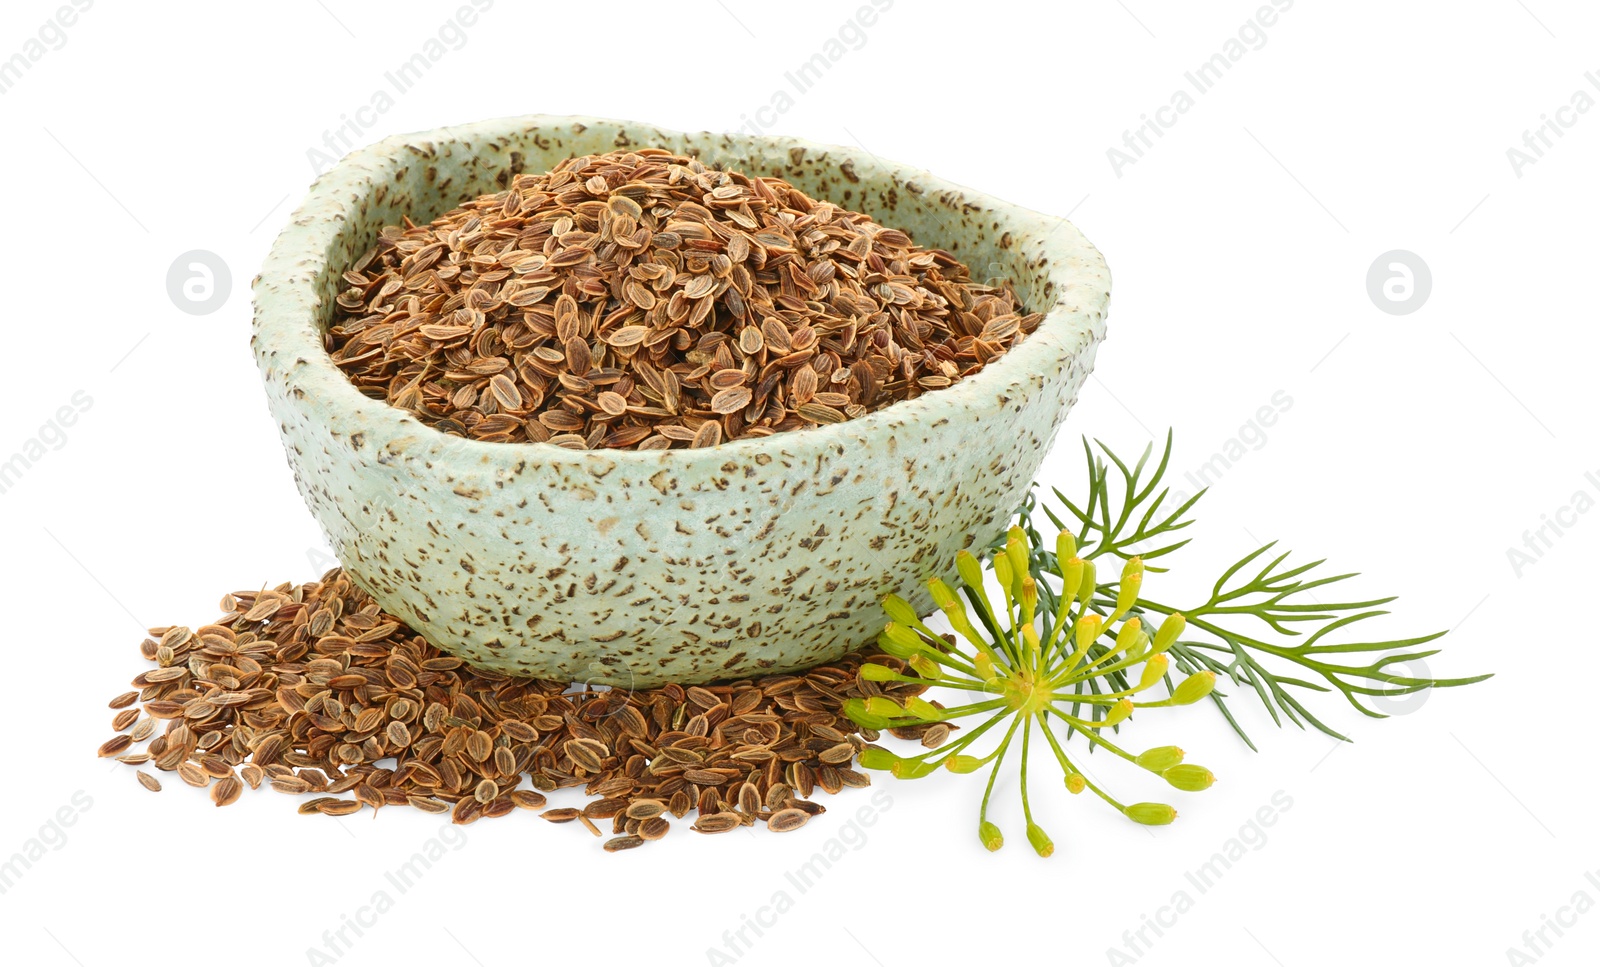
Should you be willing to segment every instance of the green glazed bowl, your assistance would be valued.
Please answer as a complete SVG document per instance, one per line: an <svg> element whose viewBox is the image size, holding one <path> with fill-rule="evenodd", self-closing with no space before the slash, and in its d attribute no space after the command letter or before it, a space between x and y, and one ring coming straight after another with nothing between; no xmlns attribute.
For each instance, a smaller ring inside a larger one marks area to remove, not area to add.
<svg viewBox="0 0 1600 967"><path fill-rule="evenodd" d="M952 575L956 551L990 542L1017 508L1094 363L1110 291L1103 257L1072 225L854 149L776 137L677 132L634 122L528 115L394 137L353 153L320 178L277 239L255 284L253 349L296 484L352 580L434 644L480 668L516 675L629 687L758 675L811 667L872 641L884 622L877 599L894 590L930 611L923 577ZM427 221L470 198L502 189L517 172L543 170L572 155L644 146L665 148L758 175L783 177L810 194L867 214L966 261L976 278L1009 277L1027 308L1047 314L1037 331L971 378L852 421L693 450L576 452L547 444L486 443L449 436L355 389L330 360L322 344L344 269L371 247L383 225Z"/></svg>

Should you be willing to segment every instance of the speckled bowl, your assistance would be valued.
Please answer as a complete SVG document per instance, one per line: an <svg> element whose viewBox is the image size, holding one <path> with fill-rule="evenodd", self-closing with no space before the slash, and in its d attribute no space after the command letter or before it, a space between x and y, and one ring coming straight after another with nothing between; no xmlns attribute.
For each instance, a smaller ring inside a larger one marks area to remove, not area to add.
<svg viewBox="0 0 1600 967"><path fill-rule="evenodd" d="M512 674L630 686L748 676L812 666L872 640L884 620L875 599L893 590L930 605L917 579L935 573L950 577L956 551L992 540L1019 504L1087 375L1103 334L1110 279L1101 255L1073 226L861 151L785 138L667 131L643 123L529 115L395 137L351 154L320 178L277 240L256 283L253 348L298 488L353 580L436 645L481 667ZM543 170L569 155L653 145L790 181L811 194L866 213L967 261L977 277L1008 276L1028 308L1048 313L1037 332L969 380L856 420L698 450L574 452L546 444L487 444L448 436L353 388L321 345L343 269L372 245L381 227L408 216L422 222L477 195L502 189L517 172Z"/></svg>

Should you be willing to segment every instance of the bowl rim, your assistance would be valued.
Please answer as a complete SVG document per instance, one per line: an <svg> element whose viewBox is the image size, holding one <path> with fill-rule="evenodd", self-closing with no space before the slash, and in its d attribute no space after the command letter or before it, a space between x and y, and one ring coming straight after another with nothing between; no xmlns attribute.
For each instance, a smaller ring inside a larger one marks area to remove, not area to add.
<svg viewBox="0 0 1600 967"><path fill-rule="evenodd" d="M252 345L264 379L274 364L284 368L280 378L319 413L325 430L335 436L370 435L380 451L425 446L437 458L458 454L466 465L505 466L524 463L553 465L634 464L655 469L723 459L775 447L802 454L816 453L900 426L937 420L950 414L1006 405L1007 392L1030 382L1039 384L1101 341L1111 279L1102 255L1066 217L1048 216L939 177L926 170L881 158L868 151L785 136L679 131L642 122L579 116L521 115L394 135L351 152L316 180L273 243L253 286ZM1010 232L1021 257L1039 261L1055 300L1047 307L1028 307L1044 316L1036 330L976 373L951 385L839 423L723 442L710 448L654 450L616 449L576 450L544 442L494 442L450 435L422 421L409 411L364 395L338 368L324 348L314 281L330 269L328 255L336 238L374 186L386 184L395 161L416 162L418 154L443 143L490 144L537 128L644 130L665 138L719 139L724 146L787 154L801 148L808 160L871 162L897 187L914 183L923 195L956 198L1002 220L995 233Z"/></svg>

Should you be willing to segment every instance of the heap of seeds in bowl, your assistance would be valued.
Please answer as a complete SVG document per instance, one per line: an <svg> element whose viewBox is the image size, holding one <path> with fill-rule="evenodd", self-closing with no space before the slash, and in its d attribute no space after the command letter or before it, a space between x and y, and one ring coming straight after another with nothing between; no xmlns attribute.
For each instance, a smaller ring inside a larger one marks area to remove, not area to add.
<svg viewBox="0 0 1600 967"><path fill-rule="evenodd" d="M386 806L410 806L467 823L527 808L556 823L577 821L599 836L598 820L611 822L611 852L660 838L693 810L692 830L716 834L763 821L771 830L792 831L825 810L811 795L870 783L851 763L876 732L862 730L840 711L844 698L882 696L903 700L923 691L918 684L860 681L857 671L866 660L903 669L898 660L868 649L804 672L701 686L667 685L643 690L591 689L475 671L427 643L334 569L317 582L224 596L221 617L208 626L151 628L141 653L153 666L134 676L132 690L112 699L114 735L98 752L130 765L173 774L223 806L261 785L303 798L299 812L341 816ZM593 798L581 807L548 808L545 794L570 786ZM158 776L141 768L136 778L152 792L163 788Z"/></svg>
<svg viewBox="0 0 1600 967"><path fill-rule="evenodd" d="M746 176L656 148L571 158L547 173L516 175L504 192L475 199L425 225L387 226L374 247L347 270L325 344L335 362L363 393L408 410L445 433L498 442L548 442L575 449L694 447L844 421L947 386L978 370L1034 330L1042 317L1021 308L1009 284L979 284L949 252L915 246L907 234L806 194L780 178Z"/></svg>

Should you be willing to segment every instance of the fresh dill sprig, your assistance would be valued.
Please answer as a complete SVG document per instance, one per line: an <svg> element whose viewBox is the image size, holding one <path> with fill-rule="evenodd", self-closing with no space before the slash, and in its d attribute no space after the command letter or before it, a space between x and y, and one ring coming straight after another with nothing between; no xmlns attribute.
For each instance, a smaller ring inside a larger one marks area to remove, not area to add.
<svg viewBox="0 0 1600 967"><path fill-rule="evenodd" d="M1061 511L1028 499L1011 529L980 557L963 550L957 557L960 593L938 578L927 581L928 592L956 634L938 634L906 600L891 594L882 602L890 621L877 641L884 654L859 668L861 683L909 682L965 692L971 700L949 708L920 697L901 701L882 695L846 700L843 711L864 728L921 740L927 751L904 757L872 744L858 754L861 765L913 780L941 768L962 774L990 767L979 817L979 839L993 851L1004 839L988 816L990 798L1009 750L1020 746L1021 795L1030 845L1047 857L1055 845L1034 818L1028 790L1029 745L1036 728L1047 742L1072 793L1088 789L1135 822L1163 826L1178 815L1170 805L1147 802L1126 805L1088 778L1066 752L1065 741L1082 734L1091 752L1102 749L1158 775L1180 791L1204 791L1215 779L1206 768L1183 762L1184 752L1171 744L1132 754L1110 740L1136 709L1187 705L1209 697L1244 741L1255 748L1215 685L1221 677L1253 690L1279 726L1286 719L1348 741L1307 710L1295 691L1338 692L1367 716L1386 717L1361 699L1407 695L1427 688L1466 685L1491 676L1433 679L1391 673L1390 666L1438 654L1429 644L1444 632L1401 639L1335 642L1353 625L1381 615L1392 597L1321 602L1312 594L1356 575L1318 575L1323 560L1295 565L1270 542L1245 555L1216 578L1206 599L1182 609L1145 595L1145 578L1189 542L1181 534L1201 493L1164 512L1170 489L1161 484L1171 458L1171 434L1152 468L1150 446L1131 467L1099 442L1083 441L1088 469L1088 495L1079 505L1055 490ZM999 585L1003 601L993 603L984 591L985 564ZM982 723L952 739L953 721L979 715ZM1117 580L1100 581L1096 561L1120 565ZM1040 513L1061 531L1048 542L1035 525ZM985 734L1000 736L985 755L973 747ZM1133 700L1163 683L1167 698ZM1247 635L1240 626L1253 623L1266 629ZM1271 666L1299 668L1286 675Z"/></svg>
<svg viewBox="0 0 1600 967"><path fill-rule="evenodd" d="M1434 656L1438 648L1421 648L1446 632L1387 640L1334 642L1356 624L1389 613L1382 608L1396 597L1321 602L1312 593L1358 576L1353 573L1322 575L1317 572L1325 560L1290 565L1288 552L1276 553L1272 541L1241 557L1218 578L1206 600L1186 608L1140 596L1130 614L1185 615L1188 635L1170 648L1175 667L1184 672L1210 671L1254 692L1279 726L1283 717L1303 728L1306 724L1345 742L1348 738L1308 711L1295 691L1339 692L1364 715L1386 718L1360 697L1396 697L1431 688L1472 684L1491 675L1444 679L1414 677L1390 670L1393 666ZM1061 575L1060 561L1032 523L1039 510L1056 526L1074 533L1085 560L1108 554L1124 559L1138 555L1152 572L1165 569L1148 562L1164 559L1190 542L1175 536L1193 522L1187 515L1205 491L1201 490L1170 511L1162 509L1171 491L1162 483L1171 458L1172 438L1170 431L1159 459L1151 468L1152 444L1131 467L1100 442L1083 441L1088 477L1087 496L1080 505L1053 489L1062 511L1037 503L1032 493L1019 513L1019 524L1029 541L1031 573ZM1227 705L1229 696L1218 690L1210 698L1243 740L1256 748ZM1102 614L1116 601L1118 585L1112 582L1100 585L1090 608ZM1299 667L1286 675L1264 658ZM1242 630L1256 621L1266 633ZM1366 656L1367 661L1339 656Z"/></svg>

